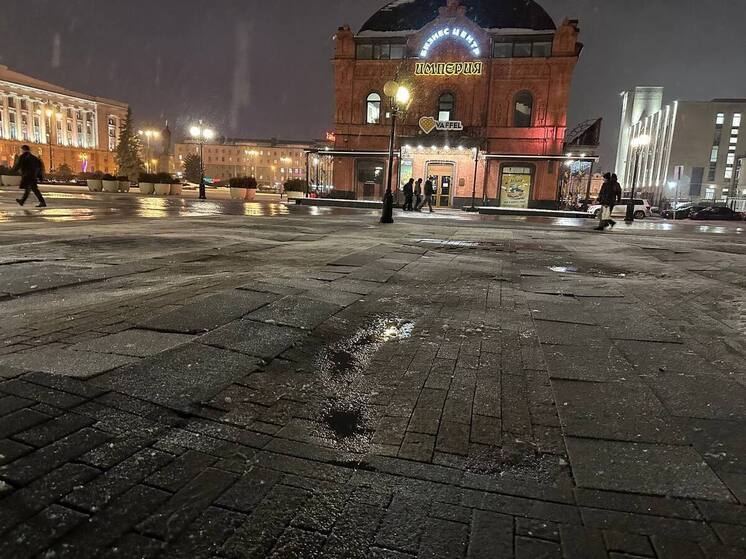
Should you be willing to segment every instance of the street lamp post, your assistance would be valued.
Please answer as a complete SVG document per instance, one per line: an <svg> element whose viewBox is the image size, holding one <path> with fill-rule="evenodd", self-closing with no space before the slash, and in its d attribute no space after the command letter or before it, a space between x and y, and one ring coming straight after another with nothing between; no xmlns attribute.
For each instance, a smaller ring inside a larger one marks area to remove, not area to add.
<svg viewBox="0 0 746 559"><path fill-rule="evenodd" d="M214 131L212 129L204 127L202 121L200 120L198 125L192 126L190 129L190 134L193 139L197 140L199 145L200 171L199 200L206 200L205 175L205 168L203 156L205 141L209 141L213 139L215 135Z"/></svg>
<svg viewBox="0 0 746 559"><path fill-rule="evenodd" d="M54 109L48 108L44 111L47 117L47 136L49 151L49 173L53 172L52 132L52 116L56 116L57 119L61 118L60 113L55 113Z"/></svg>
<svg viewBox="0 0 746 559"><path fill-rule="evenodd" d="M631 146L635 154L635 161L631 195L627 207L625 222L629 223L633 223L634 221L635 206L634 201L638 179L640 160L642 150L650 144L651 140L650 136L642 135L635 138L631 141Z"/></svg>
<svg viewBox="0 0 746 559"><path fill-rule="evenodd" d="M474 152L475 158L473 183L472 198L472 204L470 208L466 208L466 211L471 212L477 212L476 201L476 195L477 177L479 157L479 147L474 148Z"/></svg>
<svg viewBox="0 0 746 559"><path fill-rule="evenodd" d="M409 106L411 102L411 92L407 87L394 81L388 81L384 87L384 94L390 98L391 116L391 126L389 147L388 162L387 187L384 197L382 214L380 222L384 224L390 224L394 222L393 217L393 207L394 203L392 189L393 162L396 136L396 129L397 119Z"/></svg>

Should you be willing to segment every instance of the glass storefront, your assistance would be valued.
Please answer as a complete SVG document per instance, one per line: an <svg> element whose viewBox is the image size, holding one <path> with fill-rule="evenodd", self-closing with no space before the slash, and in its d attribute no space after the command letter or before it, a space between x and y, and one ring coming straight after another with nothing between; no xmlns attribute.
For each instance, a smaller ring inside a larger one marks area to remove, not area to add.
<svg viewBox="0 0 746 559"><path fill-rule="evenodd" d="M383 196L383 187L385 175L385 161L381 160L358 160L356 163L356 198L359 200L381 200Z"/></svg>

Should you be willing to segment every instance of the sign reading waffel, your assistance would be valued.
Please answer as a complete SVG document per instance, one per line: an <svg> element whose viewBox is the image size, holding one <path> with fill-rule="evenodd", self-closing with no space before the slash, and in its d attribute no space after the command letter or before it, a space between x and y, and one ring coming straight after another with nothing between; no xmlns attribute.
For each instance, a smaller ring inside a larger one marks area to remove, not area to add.
<svg viewBox="0 0 746 559"><path fill-rule="evenodd" d="M468 62L423 63L417 63L415 67L415 75L420 76L480 76L483 72L483 62Z"/></svg>
<svg viewBox="0 0 746 559"><path fill-rule="evenodd" d="M463 130L463 125L461 121L440 121L430 116L427 116L420 118L419 123L421 130L426 134L430 134L433 130L444 131L458 131Z"/></svg>

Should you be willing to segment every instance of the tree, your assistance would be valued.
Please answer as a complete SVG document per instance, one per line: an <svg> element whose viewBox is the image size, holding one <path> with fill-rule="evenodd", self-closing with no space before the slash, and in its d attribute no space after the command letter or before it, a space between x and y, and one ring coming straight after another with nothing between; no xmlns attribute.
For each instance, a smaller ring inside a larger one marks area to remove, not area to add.
<svg viewBox="0 0 746 559"><path fill-rule="evenodd" d="M119 143L116 150L116 160L120 175L126 176L132 181L137 181L143 168L143 164L140 158L141 146L140 139L134 129L131 108L128 108L126 118L121 122Z"/></svg>
<svg viewBox="0 0 746 559"><path fill-rule="evenodd" d="M66 163L62 163L64 164L59 165L55 173L58 178L64 181L69 181L74 175L72 170Z"/></svg>
<svg viewBox="0 0 746 559"><path fill-rule="evenodd" d="M202 164L200 157L196 154L190 154L185 157L183 162L185 179L190 182L196 184L200 183L201 178Z"/></svg>

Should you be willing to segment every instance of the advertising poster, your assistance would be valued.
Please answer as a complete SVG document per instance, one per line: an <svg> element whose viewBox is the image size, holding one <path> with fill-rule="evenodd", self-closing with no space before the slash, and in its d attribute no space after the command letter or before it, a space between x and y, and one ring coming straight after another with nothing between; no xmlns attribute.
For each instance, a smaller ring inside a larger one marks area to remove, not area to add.
<svg viewBox="0 0 746 559"><path fill-rule="evenodd" d="M510 208L528 208L531 185L531 169L519 167L506 167L503 171L502 177L500 206Z"/></svg>

